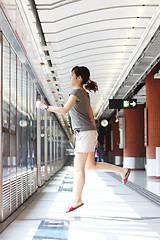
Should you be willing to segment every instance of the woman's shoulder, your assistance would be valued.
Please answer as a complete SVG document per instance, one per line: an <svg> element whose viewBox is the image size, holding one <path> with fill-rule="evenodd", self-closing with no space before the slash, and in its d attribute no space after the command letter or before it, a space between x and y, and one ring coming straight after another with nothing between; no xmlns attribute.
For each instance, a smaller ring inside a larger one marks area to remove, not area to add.
<svg viewBox="0 0 160 240"><path fill-rule="evenodd" d="M68 95L76 95L74 96L78 97L78 100L79 98L82 102L83 98L85 100L87 96L87 100L89 97L90 99L89 94L85 89L80 88L76 88Z"/></svg>
<svg viewBox="0 0 160 240"><path fill-rule="evenodd" d="M79 88L74 88L72 92L71 91L71 95L73 93L85 94L89 95L89 94L85 89Z"/></svg>

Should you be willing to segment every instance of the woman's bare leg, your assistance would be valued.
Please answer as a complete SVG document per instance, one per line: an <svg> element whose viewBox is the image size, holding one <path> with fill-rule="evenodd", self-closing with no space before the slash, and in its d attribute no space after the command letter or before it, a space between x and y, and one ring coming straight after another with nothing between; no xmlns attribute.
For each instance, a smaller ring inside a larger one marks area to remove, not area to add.
<svg viewBox="0 0 160 240"><path fill-rule="evenodd" d="M82 203L82 193L85 181L85 165L87 160L88 154L89 153L76 153L75 156L75 170L74 185L73 187L74 199L72 207L76 207L78 205Z"/></svg>
<svg viewBox="0 0 160 240"><path fill-rule="evenodd" d="M103 162L95 162L95 154L94 152L90 152L89 154L88 152L88 156L86 164L86 170L101 171L106 171L115 172L120 174L123 180L125 177L125 175L128 169L126 168L121 167L111 164Z"/></svg>

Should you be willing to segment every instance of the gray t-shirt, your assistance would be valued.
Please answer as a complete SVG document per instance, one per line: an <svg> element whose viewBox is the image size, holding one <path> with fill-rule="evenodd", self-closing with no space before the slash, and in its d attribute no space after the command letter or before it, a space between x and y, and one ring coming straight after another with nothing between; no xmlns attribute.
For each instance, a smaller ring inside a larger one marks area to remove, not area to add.
<svg viewBox="0 0 160 240"><path fill-rule="evenodd" d="M70 94L70 95L74 95L81 101L76 101L69 113L71 117L71 121L73 130L77 130L77 129L81 131L96 130L96 128L93 123L90 116L90 101L89 92L88 94L85 90L78 88L76 89L74 89Z"/></svg>

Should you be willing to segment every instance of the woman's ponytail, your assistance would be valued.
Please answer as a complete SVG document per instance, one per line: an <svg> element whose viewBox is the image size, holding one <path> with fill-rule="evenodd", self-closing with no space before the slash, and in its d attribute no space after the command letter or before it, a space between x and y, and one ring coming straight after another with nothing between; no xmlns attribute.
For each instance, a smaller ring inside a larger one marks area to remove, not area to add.
<svg viewBox="0 0 160 240"><path fill-rule="evenodd" d="M98 91L98 87L97 83L89 79L85 85L85 89L89 90L90 91L94 91L94 92Z"/></svg>

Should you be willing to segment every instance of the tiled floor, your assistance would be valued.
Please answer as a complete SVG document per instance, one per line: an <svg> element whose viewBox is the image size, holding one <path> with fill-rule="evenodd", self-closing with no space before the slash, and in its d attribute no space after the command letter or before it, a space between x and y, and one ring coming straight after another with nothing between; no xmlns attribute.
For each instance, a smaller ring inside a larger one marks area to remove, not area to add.
<svg viewBox="0 0 160 240"><path fill-rule="evenodd" d="M140 186L157 195L160 196L160 179L148 179L146 175L146 172L142 170L143 171L132 171L132 173L130 177L130 181L134 183L139 185Z"/></svg>
<svg viewBox="0 0 160 240"><path fill-rule="evenodd" d="M72 188L74 172L73 171L73 167L67 166L60 172L38 196L19 216L0 236L0 240L41 240L50 240L48 239L57 240L129 240L160 240L160 207L122 183L111 175L105 172L101 172L97 173L93 172L88 172L86 178L86 183L83 196L84 206L71 213L66 214L65 210L72 200ZM130 180L143 179L142 172L134 172L133 170L130 176ZM143 185L148 186L143 181Z"/></svg>

